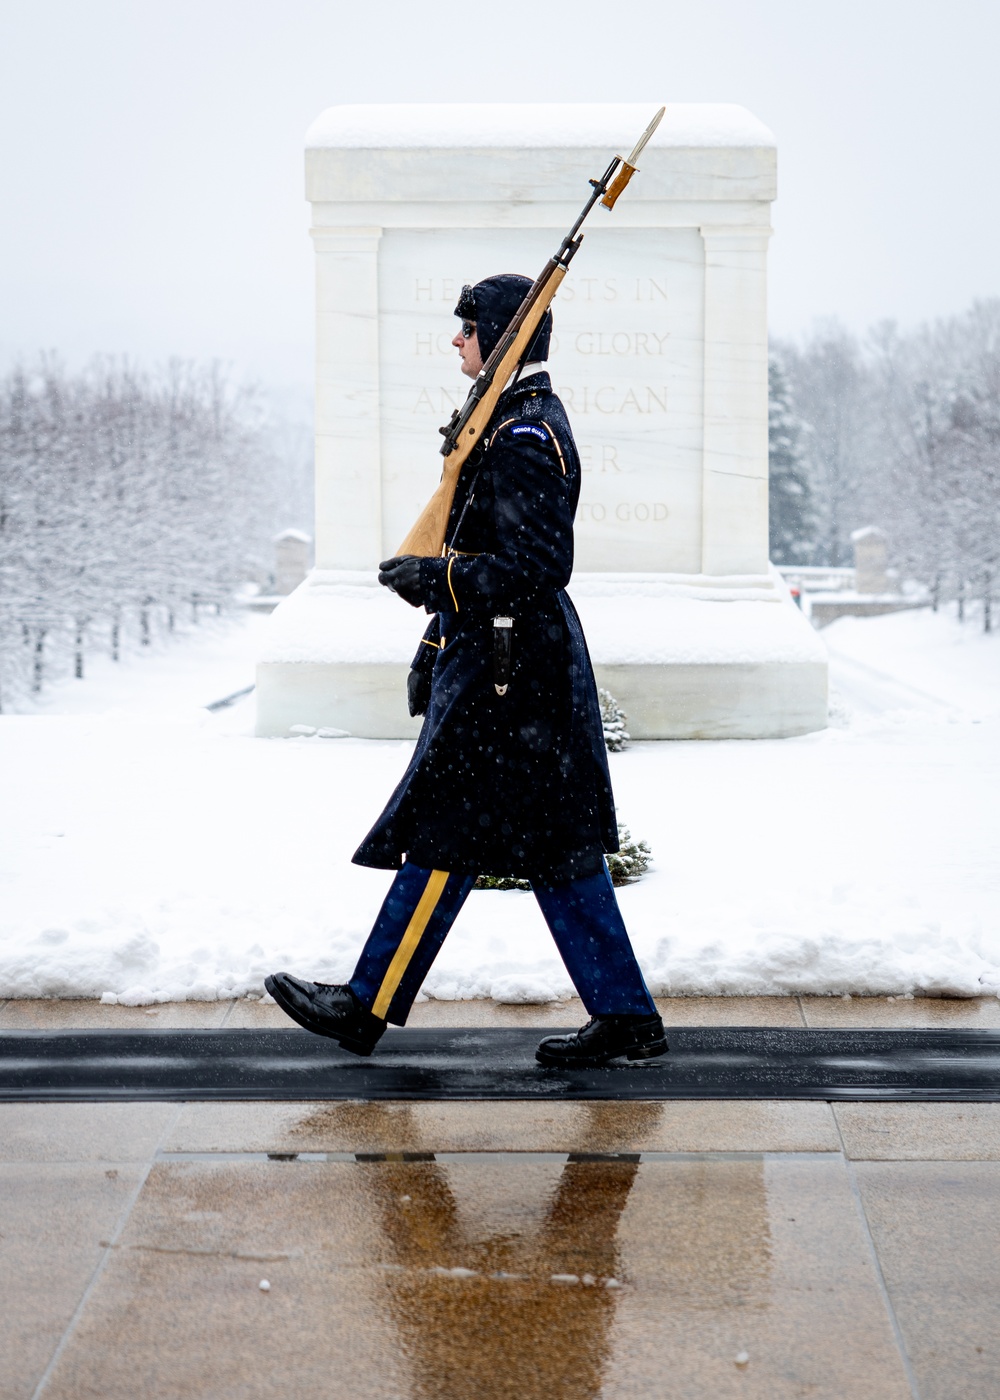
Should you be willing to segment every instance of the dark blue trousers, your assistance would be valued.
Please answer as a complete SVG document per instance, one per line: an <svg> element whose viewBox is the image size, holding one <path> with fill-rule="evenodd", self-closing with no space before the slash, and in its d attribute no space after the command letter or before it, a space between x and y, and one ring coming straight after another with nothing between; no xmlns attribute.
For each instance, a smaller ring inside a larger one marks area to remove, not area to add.
<svg viewBox="0 0 1000 1400"><path fill-rule="evenodd" d="M362 1003L376 1015L398 1025L405 1024L410 1007L474 883L476 877L426 869L407 861L394 879L349 984ZM617 903L607 866L600 874L557 886L533 882L533 891L567 970L590 1016L621 1014L650 1015L656 1010L636 960Z"/></svg>

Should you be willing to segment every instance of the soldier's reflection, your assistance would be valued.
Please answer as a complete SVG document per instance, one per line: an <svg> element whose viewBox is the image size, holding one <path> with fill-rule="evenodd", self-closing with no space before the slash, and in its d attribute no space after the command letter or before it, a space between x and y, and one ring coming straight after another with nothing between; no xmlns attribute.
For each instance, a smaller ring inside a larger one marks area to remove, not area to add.
<svg viewBox="0 0 1000 1400"><path fill-rule="evenodd" d="M552 1163L506 1160L487 1170L470 1165L429 1162L380 1162L362 1167L389 1248L385 1281L389 1309L413 1371L414 1394L424 1400L552 1399L566 1395L581 1400L599 1397L618 1291L616 1232L638 1169L638 1161L568 1160L551 1191ZM490 1213L503 1215L505 1202L496 1197L510 1187L509 1228L477 1229L475 1192L491 1190ZM548 1194L540 1220L529 1199L544 1185ZM460 1211L457 1193L468 1198Z"/></svg>

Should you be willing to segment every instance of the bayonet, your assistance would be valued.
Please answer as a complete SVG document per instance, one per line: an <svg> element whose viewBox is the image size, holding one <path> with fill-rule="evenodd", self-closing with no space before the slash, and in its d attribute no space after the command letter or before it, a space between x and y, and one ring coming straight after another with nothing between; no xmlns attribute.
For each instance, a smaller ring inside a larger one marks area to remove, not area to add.
<svg viewBox="0 0 1000 1400"><path fill-rule="evenodd" d="M657 129L665 113L665 106L661 106L649 124L624 163L629 164L635 169L637 165L638 158L654 133Z"/></svg>
<svg viewBox="0 0 1000 1400"><path fill-rule="evenodd" d="M665 106L661 106L626 159L619 158L621 167L612 185L601 201L610 210L637 170L637 161L643 150L661 122L665 112Z"/></svg>

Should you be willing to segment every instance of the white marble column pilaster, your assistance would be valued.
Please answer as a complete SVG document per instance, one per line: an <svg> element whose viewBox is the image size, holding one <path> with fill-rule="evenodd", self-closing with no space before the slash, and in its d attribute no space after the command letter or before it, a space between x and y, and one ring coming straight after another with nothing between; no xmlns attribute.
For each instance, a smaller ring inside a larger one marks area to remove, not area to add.
<svg viewBox="0 0 1000 1400"><path fill-rule="evenodd" d="M316 566L320 569L374 569L382 555L379 401L378 254L382 228L317 228L311 229L316 255Z"/></svg>
<svg viewBox="0 0 1000 1400"><path fill-rule="evenodd" d="M706 574L761 575L768 569L768 413L766 259L770 228L757 226L701 226L705 250L704 419L702 527L702 572Z"/></svg>

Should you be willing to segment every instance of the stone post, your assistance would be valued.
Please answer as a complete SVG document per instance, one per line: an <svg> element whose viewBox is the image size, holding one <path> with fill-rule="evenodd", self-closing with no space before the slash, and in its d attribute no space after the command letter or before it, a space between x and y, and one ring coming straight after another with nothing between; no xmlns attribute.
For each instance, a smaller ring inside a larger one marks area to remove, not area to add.
<svg viewBox="0 0 1000 1400"><path fill-rule="evenodd" d="M309 567L309 557L312 540L309 535L297 530L289 529L276 536L274 540L275 550L275 595L286 596L290 594L306 579Z"/></svg>
<svg viewBox="0 0 1000 1400"><path fill-rule="evenodd" d="M889 582L887 574L887 539L884 531L877 527L870 526L854 531L851 536L854 552L855 576L855 589L857 593L883 595L889 591Z"/></svg>

